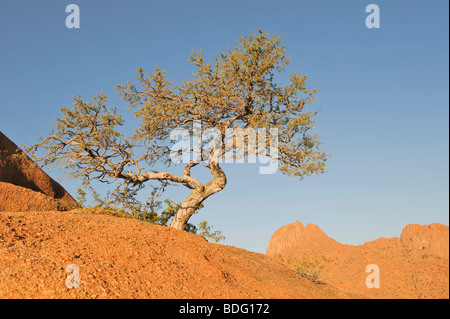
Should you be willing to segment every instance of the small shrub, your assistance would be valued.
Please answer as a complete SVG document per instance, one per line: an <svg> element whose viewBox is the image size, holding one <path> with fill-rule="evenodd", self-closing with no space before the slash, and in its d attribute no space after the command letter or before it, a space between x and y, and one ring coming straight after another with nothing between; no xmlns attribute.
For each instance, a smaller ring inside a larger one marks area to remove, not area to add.
<svg viewBox="0 0 450 319"><path fill-rule="evenodd" d="M297 260L294 266L294 271L301 276L315 283L321 282L320 281L320 273L324 266L318 261L311 261L307 259L303 259L304 260L300 261Z"/></svg>
<svg viewBox="0 0 450 319"><path fill-rule="evenodd" d="M162 209L162 203L154 199L160 196L156 187L152 192L151 197L147 198L147 202L142 202L137 199L138 191L142 189L142 185L131 187L124 186L122 190L118 188L112 193L108 193L107 197L103 197L99 194L89 185L84 185L85 188L89 189L94 200L97 204L93 209L85 208L84 211L91 211L97 213L110 215L118 217L123 217L134 218L143 221L163 226L169 226L174 217L182 204L167 199L163 201L167 206L160 214L156 211ZM184 230L199 236L207 241L219 242L225 239L221 231L213 231L213 226L208 225L207 221L202 221L197 226L191 223L187 223ZM79 186L77 193L77 205L82 208L85 206L86 198L86 192ZM194 214L204 207L202 203Z"/></svg>
<svg viewBox="0 0 450 319"><path fill-rule="evenodd" d="M332 258L328 258L323 255L320 259L318 258L312 260L305 258L300 261L295 258L294 271L301 276L315 283L319 283L323 281L320 279L320 274L324 266L323 262L330 263L334 261Z"/></svg>
<svg viewBox="0 0 450 319"><path fill-rule="evenodd" d="M209 226L206 221L201 221L203 222L200 222L196 230L195 234L196 234L207 241L213 240L213 241L217 243L225 239L225 236L223 236L221 231L212 231L213 226Z"/></svg>
<svg viewBox="0 0 450 319"><path fill-rule="evenodd" d="M77 192L77 200L78 208L83 208L85 206L86 200L86 195L87 195L85 191L80 187L78 187Z"/></svg>

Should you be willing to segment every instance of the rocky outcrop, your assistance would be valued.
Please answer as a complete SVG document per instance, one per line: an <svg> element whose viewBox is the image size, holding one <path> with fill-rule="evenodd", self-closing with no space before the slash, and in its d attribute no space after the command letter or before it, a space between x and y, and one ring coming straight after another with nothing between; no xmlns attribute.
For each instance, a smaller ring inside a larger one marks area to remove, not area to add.
<svg viewBox="0 0 450 319"><path fill-rule="evenodd" d="M4 182L27 188L39 192L56 199L60 202L69 206L71 205L75 205L76 203L72 196L57 182L49 176L40 168L13 142L0 131L0 182Z"/></svg>
<svg viewBox="0 0 450 319"><path fill-rule="evenodd" d="M422 255L426 255L449 259L449 226L435 223L433 224L420 226L420 224L407 225L402 231L400 239L402 244L405 249L418 253Z"/></svg>
<svg viewBox="0 0 450 319"><path fill-rule="evenodd" d="M329 237L317 226L313 224L308 224L305 226L297 220L296 222L283 226L274 233L269 243L266 253L268 255L277 255L291 248L304 244L310 247L313 246L318 248L324 244L337 243L337 242Z"/></svg>
<svg viewBox="0 0 450 319"><path fill-rule="evenodd" d="M373 298L449 298L449 227L443 224L419 225L408 225L402 230L401 237L387 238L381 238L359 245L347 245L339 243L326 235L319 227L309 224L305 226L298 222L283 226L274 233L270 240L266 254L275 258L293 269L295 265L302 265L302 271L306 267L317 272L321 281L350 293L367 296ZM367 268L371 265L376 265L380 271L380 288L371 288L366 285L368 275Z"/></svg>

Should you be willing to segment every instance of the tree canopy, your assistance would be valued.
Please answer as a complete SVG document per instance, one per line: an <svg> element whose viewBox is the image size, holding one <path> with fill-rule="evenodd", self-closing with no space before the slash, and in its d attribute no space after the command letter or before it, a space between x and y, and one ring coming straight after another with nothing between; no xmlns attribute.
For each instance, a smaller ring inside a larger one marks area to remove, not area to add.
<svg viewBox="0 0 450 319"><path fill-rule="evenodd" d="M85 184L95 180L106 182L119 181L119 185L141 185L149 181L158 181L163 189L170 184L184 185L193 191L180 206L171 224L175 228L184 229L190 217L208 197L222 190L226 184L226 175L220 165L226 153L233 158L248 159L256 149L250 145L252 141L258 141L257 156L267 156L275 151L279 171L285 175L301 178L324 172L328 155L320 149L319 136L312 133L316 111L310 111L305 106L314 102L317 91L306 86L306 76L301 74L291 74L289 84L277 83L274 78L291 62L279 37L259 30L256 34L243 37L236 43L236 47L215 55L212 62L206 62L201 51L193 52L189 59L195 66L194 76L177 85L166 79L166 71L155 66L155 72L147 74L141 67L137 71L136 81L116 86L120 98L127 102L129 111L133 111L140 124L131 136L125 136L120 129L125 123L116 107L109 106L109 98L100 92L90 103L78 96L74 98L73 108L61 108L62 114L53 130L29 151L40 149L45 151L45 156L35 158L42 165L56 164L75 178L83 178ZM154 168L158 165L170 166L176 156L189 151L192 156L185 162L183 176ZM191 175L191 169L201 163L205 163L213 178L204 185ZM174 151L170 143L170 136L177 130L182 130L191 142L188 146ZM202 130L217 132L219 137L199 138L196 126L201 125ZM231 140L225 140L230 130L243 132L244 138L240 143L236 134ZM219 146L219 156L211 148L211 139ZM274 137L276 131L276 144L272 144ZM259 132L251 138L251 132Z"/></svg>

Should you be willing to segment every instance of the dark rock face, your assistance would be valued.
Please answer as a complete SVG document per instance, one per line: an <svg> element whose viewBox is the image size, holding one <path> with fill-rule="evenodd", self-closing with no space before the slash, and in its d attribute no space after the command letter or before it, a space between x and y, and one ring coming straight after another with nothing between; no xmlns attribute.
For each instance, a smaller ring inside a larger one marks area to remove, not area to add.
<svg viewBox="0 0 450 319"><path fill-rule="evenodd" d="M48 196L56 199L65 204L76 204L76 202L70 194L57 182L49 176L28 157L23 152L19 147L1 132L0 133L0 182L4 182L31 189L32 190L43 193Z"/></svg>

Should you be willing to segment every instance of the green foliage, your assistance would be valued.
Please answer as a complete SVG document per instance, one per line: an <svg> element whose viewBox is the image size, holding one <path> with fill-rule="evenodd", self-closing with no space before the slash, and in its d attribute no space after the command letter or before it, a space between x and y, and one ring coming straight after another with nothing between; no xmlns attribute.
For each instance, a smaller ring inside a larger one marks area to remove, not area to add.
<svg viewBox="0 0 450 319"><path fill-rule="evenodd" d="M295 265L294 266L294 271L301 276L311 281L316 283L319 282L319 278L320 272L323 268L323 265L318 262L319 261L301 260L303 261L297 261Z"/></svg>
<svg viewBox="0 0 450 319"><path fill-rule="evenodd" d="M229 48L215 55L212 63L206 62L201 51L193 52L189 59L194 65L196 72L179 86L165 79L166 71L157 67L153 73L144 73L142 68L137 69L136 82L116 86L120 98L129 103L129 109L133 109L140 124L132 136L124 136L119 129L125 122L115 106L108 107L109 99L101 92L90 103L78 96L74 98L73 108L61 108L62 116L58 118L55 128L39 143L28 148L28 153L41 165L55 164L66 170L75 178L81 177L88 182L95 179L104 182L120 179L132 183L141 183L151 180L167 180L197 188L192 178L177 178L170 174L154 174L150 166L157 164L170 165L172 154L167 144L171 131L181 129L194 136L193 121L200 121L203 129L216 128L223 134L230 128L266 129L269 141L269 129L278 129L279 139L279 169L283 174L301 178L314 174L324 173L328 155L319 149L320 143L318 135L311 132L315 125L316 111L307 110L306 106L315 102L317 90L306 86L306 75L291 73L288 84L276 83L275 78L291 62L279 37L259 30L256 34L240 38L233 50ZM46 155L40 158L33 153L38 149L46 151ZM270 153L270 146L267 140L266 151ZM201 141L205 144L210 141Z"/></svg>
<svg viewBox="0 0 450 319"><path fill-rule="evenodd" d="M202 221L196 226L188 222L184 231L190 232L199 236L208 241L212 240L216 243L225 239L225 236L223 236L221 231L212 231L213 226L208 225L207 221ZM165 200L167 207L161 214L158 218L157 223L161 225L168 226L175 215L183 203L176 203L170 200ZM201 206L196 210L194 214L196 214L205 205L201 204Z"/></svg>
<svg viewBox="0 0 450 319"><path fill-rule="evenodd" d="M320 275L322 270L324 266L323 262L328 263L333 262L333 259L323 256L319 259L313 259L313 260L306 258L299 260L295 259L294 271L301 276L315 283L320 283L321 281Z"/></svg>
<svg viewBox="0 0 450 319"><path fill-rule="evenodd" d="M220 241L225 239L225 236L223 236L221 231L212 231L213 226L209 226L206 221L202 221L198 225L196 234L201 237L208 241L213 239L216 243Z"/></svg>
<svg viewBox="0 0 450 319"><path fill-rule="evenodd" d="M93 198L99 208L110 210L129 217L156 224L159 224L159 218L156 210L160 208L160 202L147 199L147 203L143 203L137 199L138 192L145 187L142 185L138 185L136 186L124 186L121 188L116 188L112 193L108 193L106 196L102 196L95 191L91 186L85 186L90 189L90 192Z"/></svg>
<svg viewBox="0 0 450 319"><path fill-rule="evenodd" d="M85 206L86 200L86 192L80 187L78 187L77 192L77 201L79 208L81 208Z"/></svg>
<svg viewBox="0 0 450 319"><path fill-rule="evenodd" d="M147 203L143 203L136 199L138 191L144 187L140 186L138 187L125 187L122 189L116 189L112 194L108 194L107 198L102 198L98 193L94 191L92 187L88 187L94 199L97 203L96 208L100 208L103 210L114 212L114 216L124 216L133 218L162 226L169 226L174 217L183 203L177 203L168 199L164 200L166 207L159 215L157 211L162 208L161 202L155 200L156 195L153 191L153 197L147 199ZM208 241L218 242L225 239L221 231L213 231L213 226L208 225L207 221L202 221L197 226L191 223L187 223L184 230L194 234ZM78 203L86 203L86 192L80 187L78 190ZM205 205L201 204L194 214L195 214Z"/></svg>
<svg viewBox="0 0 450 319"><path fill-rule="evenodd" d="M223 135L228 128L255 129L278 129L279 139L279 169L283 174L300 178L325 172L326 161L329 156L320 150L319 136L311 133L315 123L314 118L318 111L309 111L306 107L316 101L315 95L318 91L307 86L305 75L292 73L287 84L276 82L277 75L283 71L290 62L290 58L285 53L285 48L279 36L270 34L259 29L256 34L242 37L236 44L235 49L227 48L224 52L214 55L213 61L208 62L201 51L194 51L188 60L194 64L195 72L192 77L178 85L166 79L166 71L157 67L153 73L144 73L142 68L138 68L136 77L137 83L128 82L124 85L116 85L121 98L129 103L130 107L136 109L136 115L141 123L137 133L157 143L176 129L183 129L194 135L191 121L200 120L203 129L218 128ZM169 157L169 153L161 154L161 159ZM266 150L269 152L269 142Z"/></svg>

